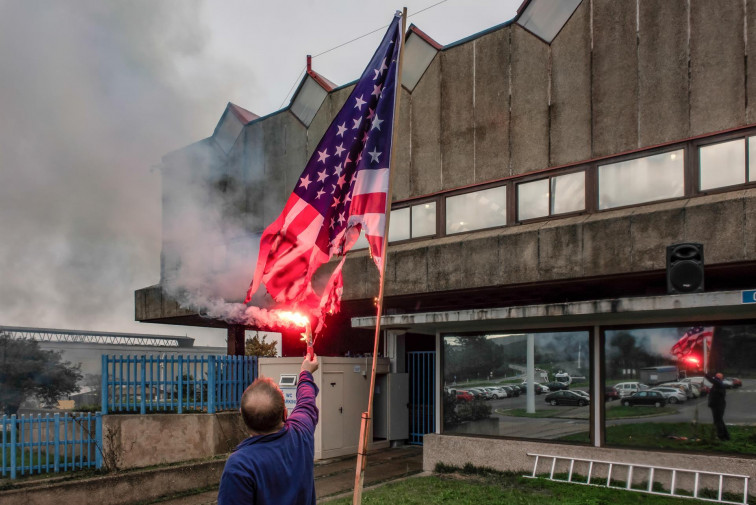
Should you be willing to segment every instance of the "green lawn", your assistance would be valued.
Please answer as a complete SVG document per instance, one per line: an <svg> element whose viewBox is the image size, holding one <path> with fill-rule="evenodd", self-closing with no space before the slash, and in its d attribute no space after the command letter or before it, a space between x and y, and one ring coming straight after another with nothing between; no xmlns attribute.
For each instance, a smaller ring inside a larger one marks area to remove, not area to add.
<svg viewBox="0 0 756 505"><path fill-rule="evenodd" d="M473 473L438 474L431 476L411 478L400 482L392 483L364 492L362 503L366 505L424 505L443 504L466 505L499 505L503 504L536 505L557 503L565 505L691 505L697 502L689 499L666 497L605 488L552 482L544 479L527 479L517 474L488 471ZM329 502L334 505L351 505L351 497Z"/></svg>
<svg viewBox="0 0 756 505"><path fill-rule="evenodd" d="M756 426L727 426L732 439L728 441L719 441L714 434L714 427L710 424L676 423L662 423L644 422L607 427L606 438L607 445L641 448L667 449L685 451L720 452L724 453L756 455ZM585 435L581 433L563 437L559 440L580 442L584 442Z"/></svg>

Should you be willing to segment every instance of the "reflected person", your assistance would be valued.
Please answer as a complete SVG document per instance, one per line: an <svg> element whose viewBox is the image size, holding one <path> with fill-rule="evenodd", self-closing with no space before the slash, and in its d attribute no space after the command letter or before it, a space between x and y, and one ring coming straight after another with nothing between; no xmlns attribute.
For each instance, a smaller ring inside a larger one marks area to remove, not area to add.
<svg viewBox="0 0 756 505"><path fill-rule="evenodd" d="M709 393L708 405L712 412L713 422L715 426L718 438L723 441L730 440L730 435L723 419L726 406L726 389L723 380L725 376L720 372L713 375L708 373L704 376L713 384Z"/></svg>

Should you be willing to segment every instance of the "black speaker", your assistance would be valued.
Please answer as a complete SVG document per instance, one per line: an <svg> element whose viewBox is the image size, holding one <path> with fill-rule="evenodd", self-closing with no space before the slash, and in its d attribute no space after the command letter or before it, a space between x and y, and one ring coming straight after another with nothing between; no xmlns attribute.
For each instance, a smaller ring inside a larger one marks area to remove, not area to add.
<svg viewBox="0 0 756 505"><path fill-rule="evenodd" d="M703 245L698 243L683 243L668 246L666 254L667 276L667 290L669 294L700 292L704 290L704 260Z"/></svg>

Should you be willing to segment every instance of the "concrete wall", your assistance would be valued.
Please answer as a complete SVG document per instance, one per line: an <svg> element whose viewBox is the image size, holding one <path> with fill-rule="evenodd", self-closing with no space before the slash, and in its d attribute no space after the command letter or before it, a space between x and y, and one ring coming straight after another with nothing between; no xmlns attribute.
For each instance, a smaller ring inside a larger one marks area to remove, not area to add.
<svg viewBox="0 0 756 505"><path fill-rule="evenodd" d="M423 470L433 471L437 463L459 466L470 463L476 466L490 467L500 471L520 472L524 475L532 475L535 459L528 453L596 460L692 470L717 472L749 476L749 494L756 494L756 460L736 457L623 449L601 448L531 441L490 439L431 434L424 436L423 459ZM681 474L676 478L676 490L693 490L694 474ZM727 478L724 482L725 491L743 493L743 480ZM699 488L718 489L718 478L711 476L701 476ZM536 474L550 473L552 459L540 458ZM612 479L623 480L627 478L627 466L613 468ZM606 479L608 465L594 465L592 476ZM645 470L635 469L633 473L633 482L638 484L649 477ZM655 480L669 487L672 472L659 472ZM588 474L587 463L575 463L574 472L584 476ZM557 464L556 473L568 473L569 464L562 461Z"/></svg>
<svg viewBox="0 0 756 505"><path fill-rule="evenodd" d="M238 412L223 412L216 414L193 414L109 415L103 416L103 445L106 454L114 454L118 461L118 469L135 468L175 462L206 458L230 452L247 436Z"/></svg>

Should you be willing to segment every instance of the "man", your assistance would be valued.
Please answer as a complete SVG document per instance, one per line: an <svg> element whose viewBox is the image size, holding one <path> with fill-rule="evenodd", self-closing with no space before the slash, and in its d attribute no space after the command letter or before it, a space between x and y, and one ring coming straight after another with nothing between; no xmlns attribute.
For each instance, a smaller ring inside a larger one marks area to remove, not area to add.
<svg viewBox="0 0 756 505"><path fill-rule="evenodd" d="M250 436L238 445L227 461L221 479L217 505L260 505L265 504L288 505L315 505L316 501L314 482L314 433L318 418L318 410L315 403L318 390L312 375L319 367L317 356L304 358L298 380L296 405L288 419L282 392L271 378L257 378L245 391L242 397L240 411Z"/></svg>
<svg viewBox="0 0 756 505"><path fill-rule="evenodd" d="M708 404L712 412L713 421L716 428L718 438L723 441L731 439L723 419L724 412L726 407L726 391L723 379L724 377L722 373L717 373L713 376L707 373L706 378L713 384L709 393Z"/></svg>

